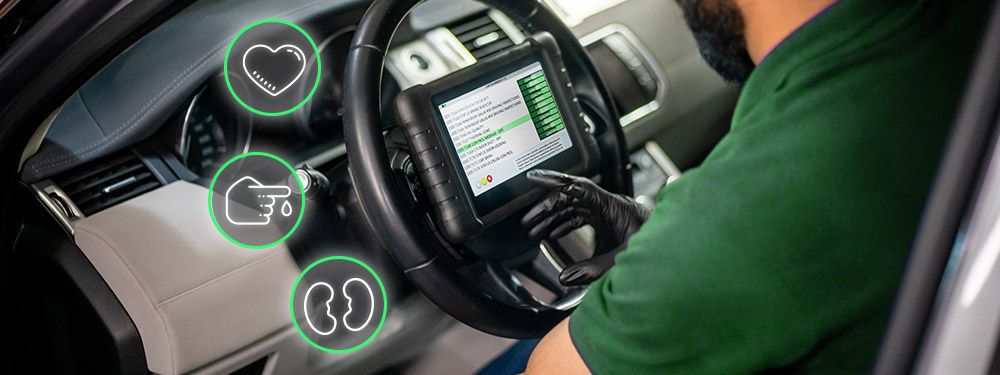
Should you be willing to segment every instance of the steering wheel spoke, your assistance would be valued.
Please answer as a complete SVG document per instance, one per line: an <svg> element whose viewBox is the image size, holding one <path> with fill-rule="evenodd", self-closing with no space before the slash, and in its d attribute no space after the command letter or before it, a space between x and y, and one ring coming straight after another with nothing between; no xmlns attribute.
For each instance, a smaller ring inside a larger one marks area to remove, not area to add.
<svg viewBox="0 0 1000 375"><path fill-rule="evenodd" d="M478 281L479 288L496 299L513 306L519 306L526 309L537 310L540 302L537 297L528 290L517 276L506 266L501 263L486 263L486 267Z"/></svg>
<svg viewBox="0 0 1000 375"><path fill-rule="evenodd" d="M545 242L539 245L539 250L532 260L518 269L522 273L540 286L544 288L558 297L564 296L567 288L561 284L559 280L559 275L565 267L567 263L565 260L561 260Z"/></svg>

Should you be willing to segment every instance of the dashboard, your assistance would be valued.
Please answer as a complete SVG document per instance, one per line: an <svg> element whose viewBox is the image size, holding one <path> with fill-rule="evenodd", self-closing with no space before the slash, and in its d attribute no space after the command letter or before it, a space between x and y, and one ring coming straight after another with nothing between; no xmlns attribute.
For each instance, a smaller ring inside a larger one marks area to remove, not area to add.
<svg viewBox="0 0 1000 375"><path fill-rule="evenodd" d="M278 3L265 0L198 1L151 32L100 71L43 123L22 163L21 179L105 278L141 333L145 358L152 372L232 372L266 363L272 373L331 372L369 372L414 358L428 341L455 323L412 288L387 256L375 247L352 196L343 135L343 71L354 28L369 2L360 0L291 0ZM704 64L675 4L660 0L542 0L568 24L586 48L612 94L628 139L637 194L648 199L683 169L696 165L725 131L737 93ZM330 179L332 199L306 208L304 223L280 256L217 251L232 245L220 238L206 218L178 209L186 204L205 207L205 193L214 172L229 159L249 151L276 153L293 165L314 168ZM394 36L379 90L389 150L407 145L394 116L396 95L418 84L428 84L523 44L529 38L504 14L471 1L430 0L415 9ZM390 311L376 351L364 350L342 356L325 356L300 343L290 326L286 304L277 309L266 300L286 298L288 291L268 285L267 278L292 279L307 264L332 252L364 258L380 273L390 291ZM263 18L283 18L301 25L315 40L323 64L317 90L309 102L280 119L250 114L232 101L226 87L222 54L235 33L247 24ZM243 314L224 314L229 322L205 326L190 316L230 310L235 295L245 298ZM189 290L204 294L199 305L169 305ZM257 288L247 292L225 282L226 277ZM412 172L413 163L393 158L396 169ZM474 187L480 176L469 176L463 181ZM205 224L207 234L192 228ZM234 337L228 342L211 337Z"/></svg>
<svg viewBox="0 0 1000 375"><path fill-rule="evenodd" d="M277 120L252 114L234 104L228 94L221 73L208 79L185 104L187 110L178 114L174 124L168 123L158 136L160 140L172 144L174 153L186 167L199 176L209 175L224 162L235 156L249 151L251 144L257 149L265 149L283 154L299 154L299 158L314 156L313 150L323 147L329 148L342 142L342 99L344 63L354 31L354 26L348 26L334 31L318 43L318 49L325 66L321 73L319 87L311 100L285 118ZM388 80L383 88L388 98L399 92L394 80ZM258 133L254 140L255 129Z"/></svg>

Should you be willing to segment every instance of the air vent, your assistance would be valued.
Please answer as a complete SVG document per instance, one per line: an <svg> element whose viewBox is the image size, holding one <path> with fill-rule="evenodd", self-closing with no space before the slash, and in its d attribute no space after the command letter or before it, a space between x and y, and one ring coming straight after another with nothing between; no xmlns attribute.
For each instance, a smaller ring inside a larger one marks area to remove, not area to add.
<svg viewBox="0 0 1000 375"><path fill-rule="evenodd" d="M489 12L481 12L452 23L448 28L469 51L477 60L483 59L515 44L506 31L491 17Z"/></svg>
<svg viewBox="0 0 1000 375"><path fill-rule="evenodd" d="M81 166L57 176L54 181L77 207L86 215L90 215L161 186L161 182L157 178L141 160L131 151L125 151L87 163Z"/></svg>

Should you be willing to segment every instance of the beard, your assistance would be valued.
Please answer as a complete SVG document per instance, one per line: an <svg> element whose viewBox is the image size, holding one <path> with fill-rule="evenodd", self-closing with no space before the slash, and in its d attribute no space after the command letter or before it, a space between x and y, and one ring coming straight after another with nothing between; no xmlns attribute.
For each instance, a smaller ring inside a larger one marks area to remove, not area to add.
<svg viewBox="0 0 1000 375"><path fill-rule="evenodd" d="M755 66L748 53L746 44L744 19L741 12L732 0L675 0L683 12L685 20L693 33L700 53L709 66L719 73L726 81L740 85L746 82Z"/></svg>

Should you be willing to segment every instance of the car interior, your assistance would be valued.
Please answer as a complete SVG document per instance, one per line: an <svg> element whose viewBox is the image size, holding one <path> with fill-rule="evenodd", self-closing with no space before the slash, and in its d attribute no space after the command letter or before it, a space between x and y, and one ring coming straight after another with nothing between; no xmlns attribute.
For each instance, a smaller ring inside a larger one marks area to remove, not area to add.
<svg viewBox="0 0 1000 375"><path fill-rule="evenodd" d="M424 130L409 123L425 109L407 107L402 94L448 82L462 83L492 67L504 67L520 52L541 49L563 95L575 144L591 142L593 158L582 171L608 189L651 204L661 188L688 169L697 166L727 130L738 92L705 64L676 4L660 0L544 0L537 2L444 0L375 2L359 0L201 0L188 2L150 28L134 32L127 46L96 69L52 112L41 114L26 148L17 150L19 180L10 200L19 216L3 225L20 228L4 240L13 250L5 278L16 285L5 299L18 307L8 326L21 344L9 350L41 373L227 373L252 374L347 373L473 373L520 339L540 337L578 303L586 288L561 286L556 277L563 266L587 257L604 242L592 229L582 228L557 241L532 242L515 226L526 206L499 207L491 217L456 224L441 219L443 214L466 206L442 206L428 171L436 165L414 139ZM296 169L305 194L301 223L285 241L263 250L242 248L220 234L205 209L214 179L228 161L248 151L278 155ZM318 349L301 338L288 305L296 278L315 261L333 256L353 257L369 265L383 287L385 315L368 345L337 354ZM256 21L282 19L300 27L315 44L317 64L305 73L318 79L309 100L280 117L250 112L233 100L226 52L236 34ZM538 194L512 195L512 201L537 199ZM21 6L22 17L30 20L31 7ZM435 101L428 93L415 102Z"/></svg>

